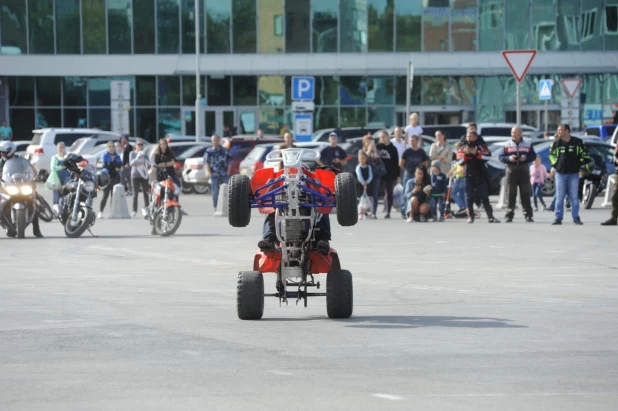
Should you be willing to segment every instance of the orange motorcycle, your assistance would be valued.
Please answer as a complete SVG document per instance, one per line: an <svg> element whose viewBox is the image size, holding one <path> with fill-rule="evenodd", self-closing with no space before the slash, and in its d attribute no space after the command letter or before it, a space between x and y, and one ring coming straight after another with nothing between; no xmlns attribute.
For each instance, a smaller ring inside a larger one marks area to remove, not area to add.
<svg viewBox="0 0 618 411"><path fill-rule="evenodd" d="M169 175L165 169L158 170L165 174L165 180L161 181L156 181L151 184L151 190L149 206L141 210L144 216L154 226L153 233L164 237L173 235L179 227L182 219L182 212L179 197L182 189L181 185L176 183Z"/></svg>

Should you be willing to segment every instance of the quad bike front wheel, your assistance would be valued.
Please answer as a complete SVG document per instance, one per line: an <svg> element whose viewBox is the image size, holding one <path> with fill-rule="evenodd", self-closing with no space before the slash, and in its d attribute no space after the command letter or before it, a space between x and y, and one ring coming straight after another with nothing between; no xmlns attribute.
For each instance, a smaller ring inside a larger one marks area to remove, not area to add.
<svg viewBox="0 0 618 411"><path fill-rule="evenodd" d="M326 297L327 313L329 318L339 319L348 318L352 315L353 309L353 283L352 274L347 270L333 270L328 273L326 283Z"/></svg>
<svg viewBox="0 0 618 411"><path fill-rule="evenodd" d="M341 173L336 175L335 184L335 196L337 220L341 226L354 226L358 221L356 184L356 180L351 173Z"/></svg>
<svg viewBox="0 0 618 411"><path fill-rule="evenodd" d="M260 272L254 271L242 271L238 273L237 290L237 313L240 320L257 320L262 318L264 310L264 285L263 276Z"/></svg>
<svg viewBox="0 0 618 411"><path fill-rule="evenodd" d="M228 192L228 203L229 207L228 212L228 220L230 225L234 227L245 227L250 224L251 214L251 202L250 198L251 192L250 183L250 179L247 175L236 174L231 177L229 181Z"/></svg>

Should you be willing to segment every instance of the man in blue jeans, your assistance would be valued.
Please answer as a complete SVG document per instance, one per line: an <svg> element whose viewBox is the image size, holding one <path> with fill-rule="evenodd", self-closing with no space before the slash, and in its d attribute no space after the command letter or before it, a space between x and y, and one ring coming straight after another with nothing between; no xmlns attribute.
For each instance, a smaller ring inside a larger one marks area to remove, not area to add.
<svg viewBox="0 0 618 411"><path fill-rule="evenodd" d="M209 175L210 175L213 206L216 212L218 204L219 189L221 184L227 184L228 182L231 169L232 160L228 150L221 145L221 138L216 134L211 137L212 146L207 149L204 155L204 164Z"/></svg>
<svg viewBox="0 0 618 411"><path fill-rule="evenodd" d="M552 225L561 225L564 212L564 200L567 193L571 206L571 211L573 222L577 225L583 225L579 215L579 201L578 194L579 188L580 170L589 171L594 164L587 152L584 144L582 140L570 135L570 128L568 124L562 124L558 126L558 133L561 138L553 143L550 150L549 160L552 167L552 173L555 173L556 188L555 219Z"/></svg>

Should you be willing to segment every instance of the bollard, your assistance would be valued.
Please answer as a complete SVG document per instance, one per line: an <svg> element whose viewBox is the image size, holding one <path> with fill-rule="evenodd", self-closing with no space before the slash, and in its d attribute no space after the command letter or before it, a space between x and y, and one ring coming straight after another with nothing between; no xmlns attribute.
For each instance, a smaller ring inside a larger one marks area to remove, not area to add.
<svg viewBox="0 0 618 411"><path fill-rule="evenodd" d="M507 205L507 188L506 177L501 178L500 187L499 199L497 204L496 207L500 209L505 209Z"/></svg>
<svg viewBox="0 0 618 411"><path fill-rule="evenodd" d="M228 217L228 209L229 205L228 196L228 184L221 184L219 187L219 195L217 207L217 211L215 212L214 216L219 217Z"/></svg>
<svg viewBox="0 0 618 411"><path fill-rule="evenodd" d="M617 175L614 174L609 177L605 191L605 195L603 203L600 205L603 207L611 207L612 205L612 197L613 193L616 188L616 185Z"/></svg>
<svg viewBox="0 0 618 411"><path fill-rule="evenodd" d="M131 218L128 207L124 188L123 184L117 184L113 187L109 219L127 219Z"/></svg>

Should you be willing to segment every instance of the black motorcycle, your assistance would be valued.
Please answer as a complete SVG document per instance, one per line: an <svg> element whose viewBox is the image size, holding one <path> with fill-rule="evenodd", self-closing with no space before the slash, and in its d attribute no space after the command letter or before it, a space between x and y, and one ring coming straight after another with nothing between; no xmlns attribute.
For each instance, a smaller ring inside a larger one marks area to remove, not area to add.
<svg viewBox="0 0 618 411"><path fill-rule="evenodd" d="M70 238L78 238L87 230L92 234L90 228L96 223L96 215L92 208L93 199L96 197L97 187L97 176L94 166L89 165L81 169L78 164L84 160L81 156L73 154L69 154L65 160L63 165L69 172L71 176L71 180L60 188L59 192L60 196L58 218L64 227L65 235Z"/></svg>
<svg viewBox="0 0 618 411"><path fill-rule="evenodd" d="M5 164L2 175L2 189L0 192L0 202L2 206L1 222L9 237L24 238L27 226L31 224L36 214L37 204L36 183L35 185L36 172L28 161L22 158L16 157L8 160Z"/></svg>
<svg viewBox="0 0 618 411"><path fill-rule="evenodd" d="M595 165L592 171L584 173L580 178L580 200L585 209L590 209L592 206L596 197L605 189L607 178L607 166L601 157L593 155L590 155Z"/></svg>

